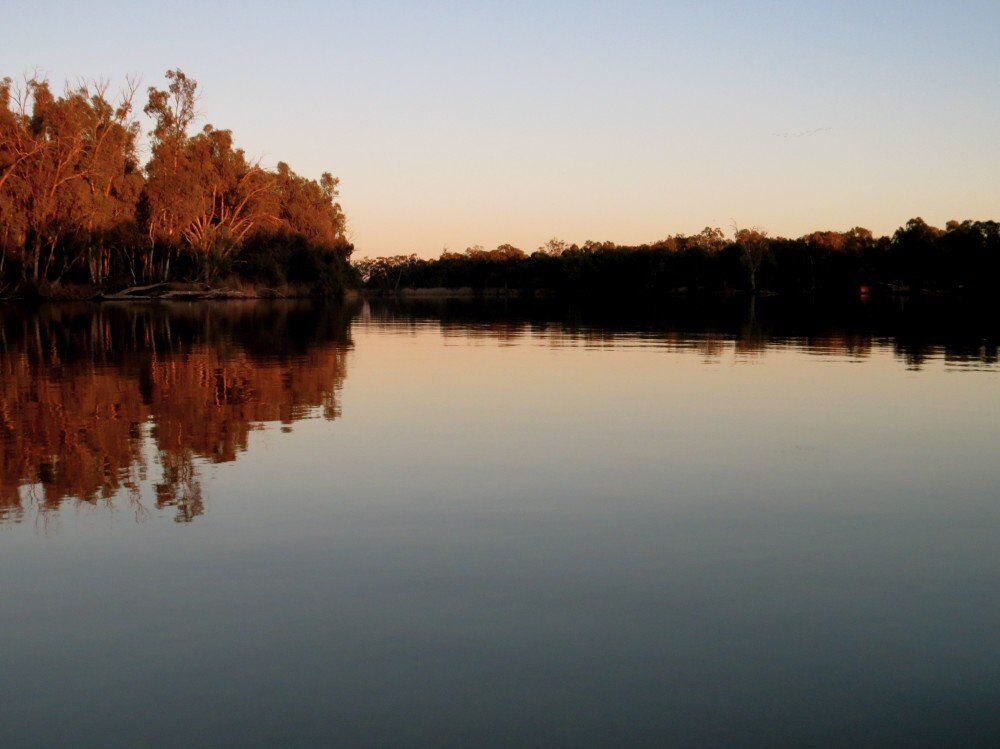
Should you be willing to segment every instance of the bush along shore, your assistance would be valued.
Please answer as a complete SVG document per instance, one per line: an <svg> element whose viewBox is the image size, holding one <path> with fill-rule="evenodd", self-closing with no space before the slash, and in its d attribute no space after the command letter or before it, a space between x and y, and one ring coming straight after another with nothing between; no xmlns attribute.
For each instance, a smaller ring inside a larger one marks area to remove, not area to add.
<svg viewBox="0 0 1000 749"><path fill-rule="evenodd" d="M475 246L461 253L445 252L437 259L422 259L413 254L358 260L354 266L363 288L372 293L419 296L560 296L585 299L653 297L667 295L739 293L852 297L888 294L941 295L992 297L1000 277L1000 223L993 221L950 221L943 230L914 217L890 236L877 236L863 227L844 231L819 231L797 238L773 237L760 228L736 228L728 235L718 228L707 228L695 235L675 235L654 243L636 246L589 241L580 246L553 239L530 254L508 244L489 251Z"/></svg>
<svg viewBox="0 0 1000 749"><path fill-rule="evenodd" d="M144 134L137 118L137 83L129 80L117 95L103 82L84 83L56 94L46 79L0 80L0 298L166 297L339 295L355 281L349 259L353 248L345 236L345 217L338 202L338 180L326 172L317 181L298 175L284 162L266 169L235 146L231 131L207 125L196 129L198 84L179 70L171 70L165 88L149 87L143 109L153 128ZM149 153L149 159L141 164L139 153Z"/></svg>

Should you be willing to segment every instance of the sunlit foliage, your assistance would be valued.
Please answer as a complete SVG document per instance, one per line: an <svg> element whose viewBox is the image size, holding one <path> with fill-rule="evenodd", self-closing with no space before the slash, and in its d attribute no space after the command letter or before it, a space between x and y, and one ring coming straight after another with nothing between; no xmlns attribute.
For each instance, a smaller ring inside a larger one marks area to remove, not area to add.
<svg viewBox="0 0 1000 749"><path fill-rule="evenodd" d="M326 172L318 182L295 174L285 162L267 170L236 146L231 131L207 124L196 130L198 84L179 70L168 71L166 88L149 87L144 113L152 120L147 163L141 165L142 135L134 104L138 84L131 80L116 96L105 81L81 84L56 95L46 79L35 75L17 86L9 77L0 81L0 282L5 290L43 287L54 282L88 283L101 288L173 280L215 281L224 276L251 277L260 275L256 262L271 270L266 247L274 246L278 257L291 242L302 247L313 275L299 280L332 290L343 282L352 247L345 238L345 219L338 202L338 180ZM304 273L289 271L286 260L271 276L280 284ZM252 239L255 251L243 255Z"/></svg>

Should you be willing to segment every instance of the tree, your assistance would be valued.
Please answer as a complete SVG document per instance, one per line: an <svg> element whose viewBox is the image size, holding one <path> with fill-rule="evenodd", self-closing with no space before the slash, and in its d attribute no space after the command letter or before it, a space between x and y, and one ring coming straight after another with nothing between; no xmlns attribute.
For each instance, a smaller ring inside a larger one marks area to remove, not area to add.
<svg viewBox="0 0 1000 749"><path fill-rule="evenodd" d="M939 246L939 240L945 234L942 230L929 225L921 218L917 217L910 220L893 235L892 242L893 264L900 280L916 291L932 284L935 276L941 269Z"/></svg>
<svg viewBox="0 0 1000 749"><path fill-rule="evenodd" d="M363 259L356 264L361 280L367 285L385 291L390 289L398 290L407 271L419 266L422 261L414 254L368 259Z"/></svg>
<svg viewBox="0 0 1000 749"><path fill-rule="evenodd" d="M37 283L47 280L53 271L59 278L83 256L74 249L91 247L95 236L113 225L129 219L139 178L135 156L136 126L132 118L133 85L126 89L115 103L108 98L106 82L83 84L56 97L45 78L28 79L23 86L15 91L9 78L0 83L0 172L0 231L5 253L14 247L20 248L21 275Z"/></svg>
<svg viewBox="0 0 1000 749"><path fill-rule="evenodd" d="M84 251L90 280L98 285L104 283L111 275L111 260L114 247L134 243L137 202L144 180L137 158L138 123L131 119L132 101L137 85L130 81L115 110L105 96L106 84L100 84L97 94L91 99L96 120L92 135L96 144L83 180L84 226Z"/></svg>
<svg viewBox="0 0 1000 749"><path fill-rule="evenodd" d="M556 238L552 238L538 248L538 251L551 256L560 256L568 249L568 245L566 241Z"/></svg>
<svg viewBox="0 0 1000 749"><path fill-rule="evenodd" d="M233 149L231 132L206 126L202 133L189 140L187 151L189 176L197 187L188 221L182 228L181 234L189 250L200 256L206 278L211 279L218 267L243 241L252 230L265 223L277 224L278 195L274 181L258 164L248 162L242 149Z"/></svg>
<svg viewBox="0 0 1000 749"><path fill-rule="evenodd" d="M251 159L234 143L231 131L207 125L193 134L199 96L197 82L179 70L169 70L166 88L149 87L145 111L152 119L149 162L142 168L137 157L141 133L131 108L137 86L129 80L121 94L113 98L105 81L83 83L55 95L46 79L33 76L17 87L9 78L0 79L0 290L7 282L41 284L66 278L103 287L114 283L168 280L173 270L180 278L213 280L232 266L248 239L255 238L254 259L270 269L280 265L274 275L334 291L342 288L352 247L346 238L346 220L338 201L338 179L326 172L317 181L296 174L283 162L272 172Z"/></svg>
<svg viewBox="0 0 1000 749"><path fill-rule="evenodd" d="M187 129L196 114L197 83L178 69L167 73L170 83L166 91L150 87L146 112L154 117L153 154L147 168L148 177L144 197L144 213L151 247L143 268L145 277L168 278L171 256L183 249L195 256L206 280L211 280L251 231L268 222L278 224L278 190L275 180L257 164L248 161L243 151L234 147L231 132L207 125L196 136L188 136ZM163 246L162 265L157 266L155 256L156 246Z"/></svg>
<svg viewBox="0 0 1000 749"><path fill-rule="evenodd" d="M196 117L197 83L179 70L167 70L166 77L170 82L166 90L150 87L144 112L155 120L151 135L151 158L146 167L146 179L140 209L149 243L148 251L141 256L139 273L145 281L157 277L165 280L169 275L170 260L179 250L184 229L191 221L197 210L200 189L190 172L188 148L188 129ZM163 258L157 263L157 248Z"/></svg>
<svg viewBox="0 0 1000 749"><path fill-rule="evenodd" d="M686 238L686 246L693 249L697 249L710 254L714 254L722 250L726 244L725 235L721 228L706 227L702 231L697 234Z"/></svg>
<svg viewBox="0 0 1000 749"><path fill-rule="evenodd" d="M756 294L758 290L758 272L769 251L769 243L766 231L755 227L746 229L735 228L735 242L739 249L742 262L747 269L751 292Z"/></svg>
<svg viewBox="0 0 1000 749"><path fill-rule="evenodd" d="M292 233L303 235L311 244L329 249L340 247L345 243L345 218L340 206L337 202L339 181L328 172L322 174L319 182L297 175L285 162L279 162L274 176L279 204L278 212L281 228Z"/></svg>

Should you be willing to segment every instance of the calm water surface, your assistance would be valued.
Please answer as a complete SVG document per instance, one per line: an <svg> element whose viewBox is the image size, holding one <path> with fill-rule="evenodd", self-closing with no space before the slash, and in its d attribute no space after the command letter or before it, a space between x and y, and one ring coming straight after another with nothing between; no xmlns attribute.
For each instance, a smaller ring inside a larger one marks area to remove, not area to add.
<svg viewBox="0 0 1000 749"><path fill-rule="evenodd" d="M1000 384L995 330L935 314L853 312L834 320L754 309L633 315L446 305L325 307L288 302L0 309L0 746L130 746L987 746L1000 736Z"/></svg>

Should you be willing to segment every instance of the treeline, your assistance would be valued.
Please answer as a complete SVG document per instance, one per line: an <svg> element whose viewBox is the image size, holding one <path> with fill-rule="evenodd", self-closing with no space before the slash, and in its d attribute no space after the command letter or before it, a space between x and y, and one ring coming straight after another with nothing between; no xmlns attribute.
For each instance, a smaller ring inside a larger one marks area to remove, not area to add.
<svg viewBox="0 0 1000 749"><path fill-rule="evenodd" d="M171 70L165 90L150 86L144 111L153 124L146 144L134 104L139 86L133 80L115 97L106 82L84 83L56 95L45 78L34 77L17 86L9 77L0 81L0 293L45 291L51 284L86 284L101 289L169 281L219 282L228 279L268 286L296 284L327 293L337 293L346 283L352 247L345 238L345 218L338 201L338 180L326 172L318 182L298 175L284 163L267 170L234 145L232 132L207 125L196 131L198 84L179 70ZM149 158L143 164L139 153L148 149Z"/></svg>
<svg viewBox="0 0 1000 749"><path fill-rule="evenodd" d="M444 252L439 258L428 260L409 255L359 260L355 265L366 288L386 293L407 288L466 288L549 293L586 298L606 295L639 297L675 293L725 293L739 291L754 293L857 295L885 291L982 294L993 290L1000 277L1000 223L993 221L950 221L943 230L915 217L890 236L875 236L867 229L855 228L845 232L819 231L794 239L770 236L758 228L735 229L731 235L712 227L694 235L675 235L649 245L623 246L610 242L587 242L580 246L553 239L530 254L508 244L489 251L477 246L460 253Z"/></svg>

